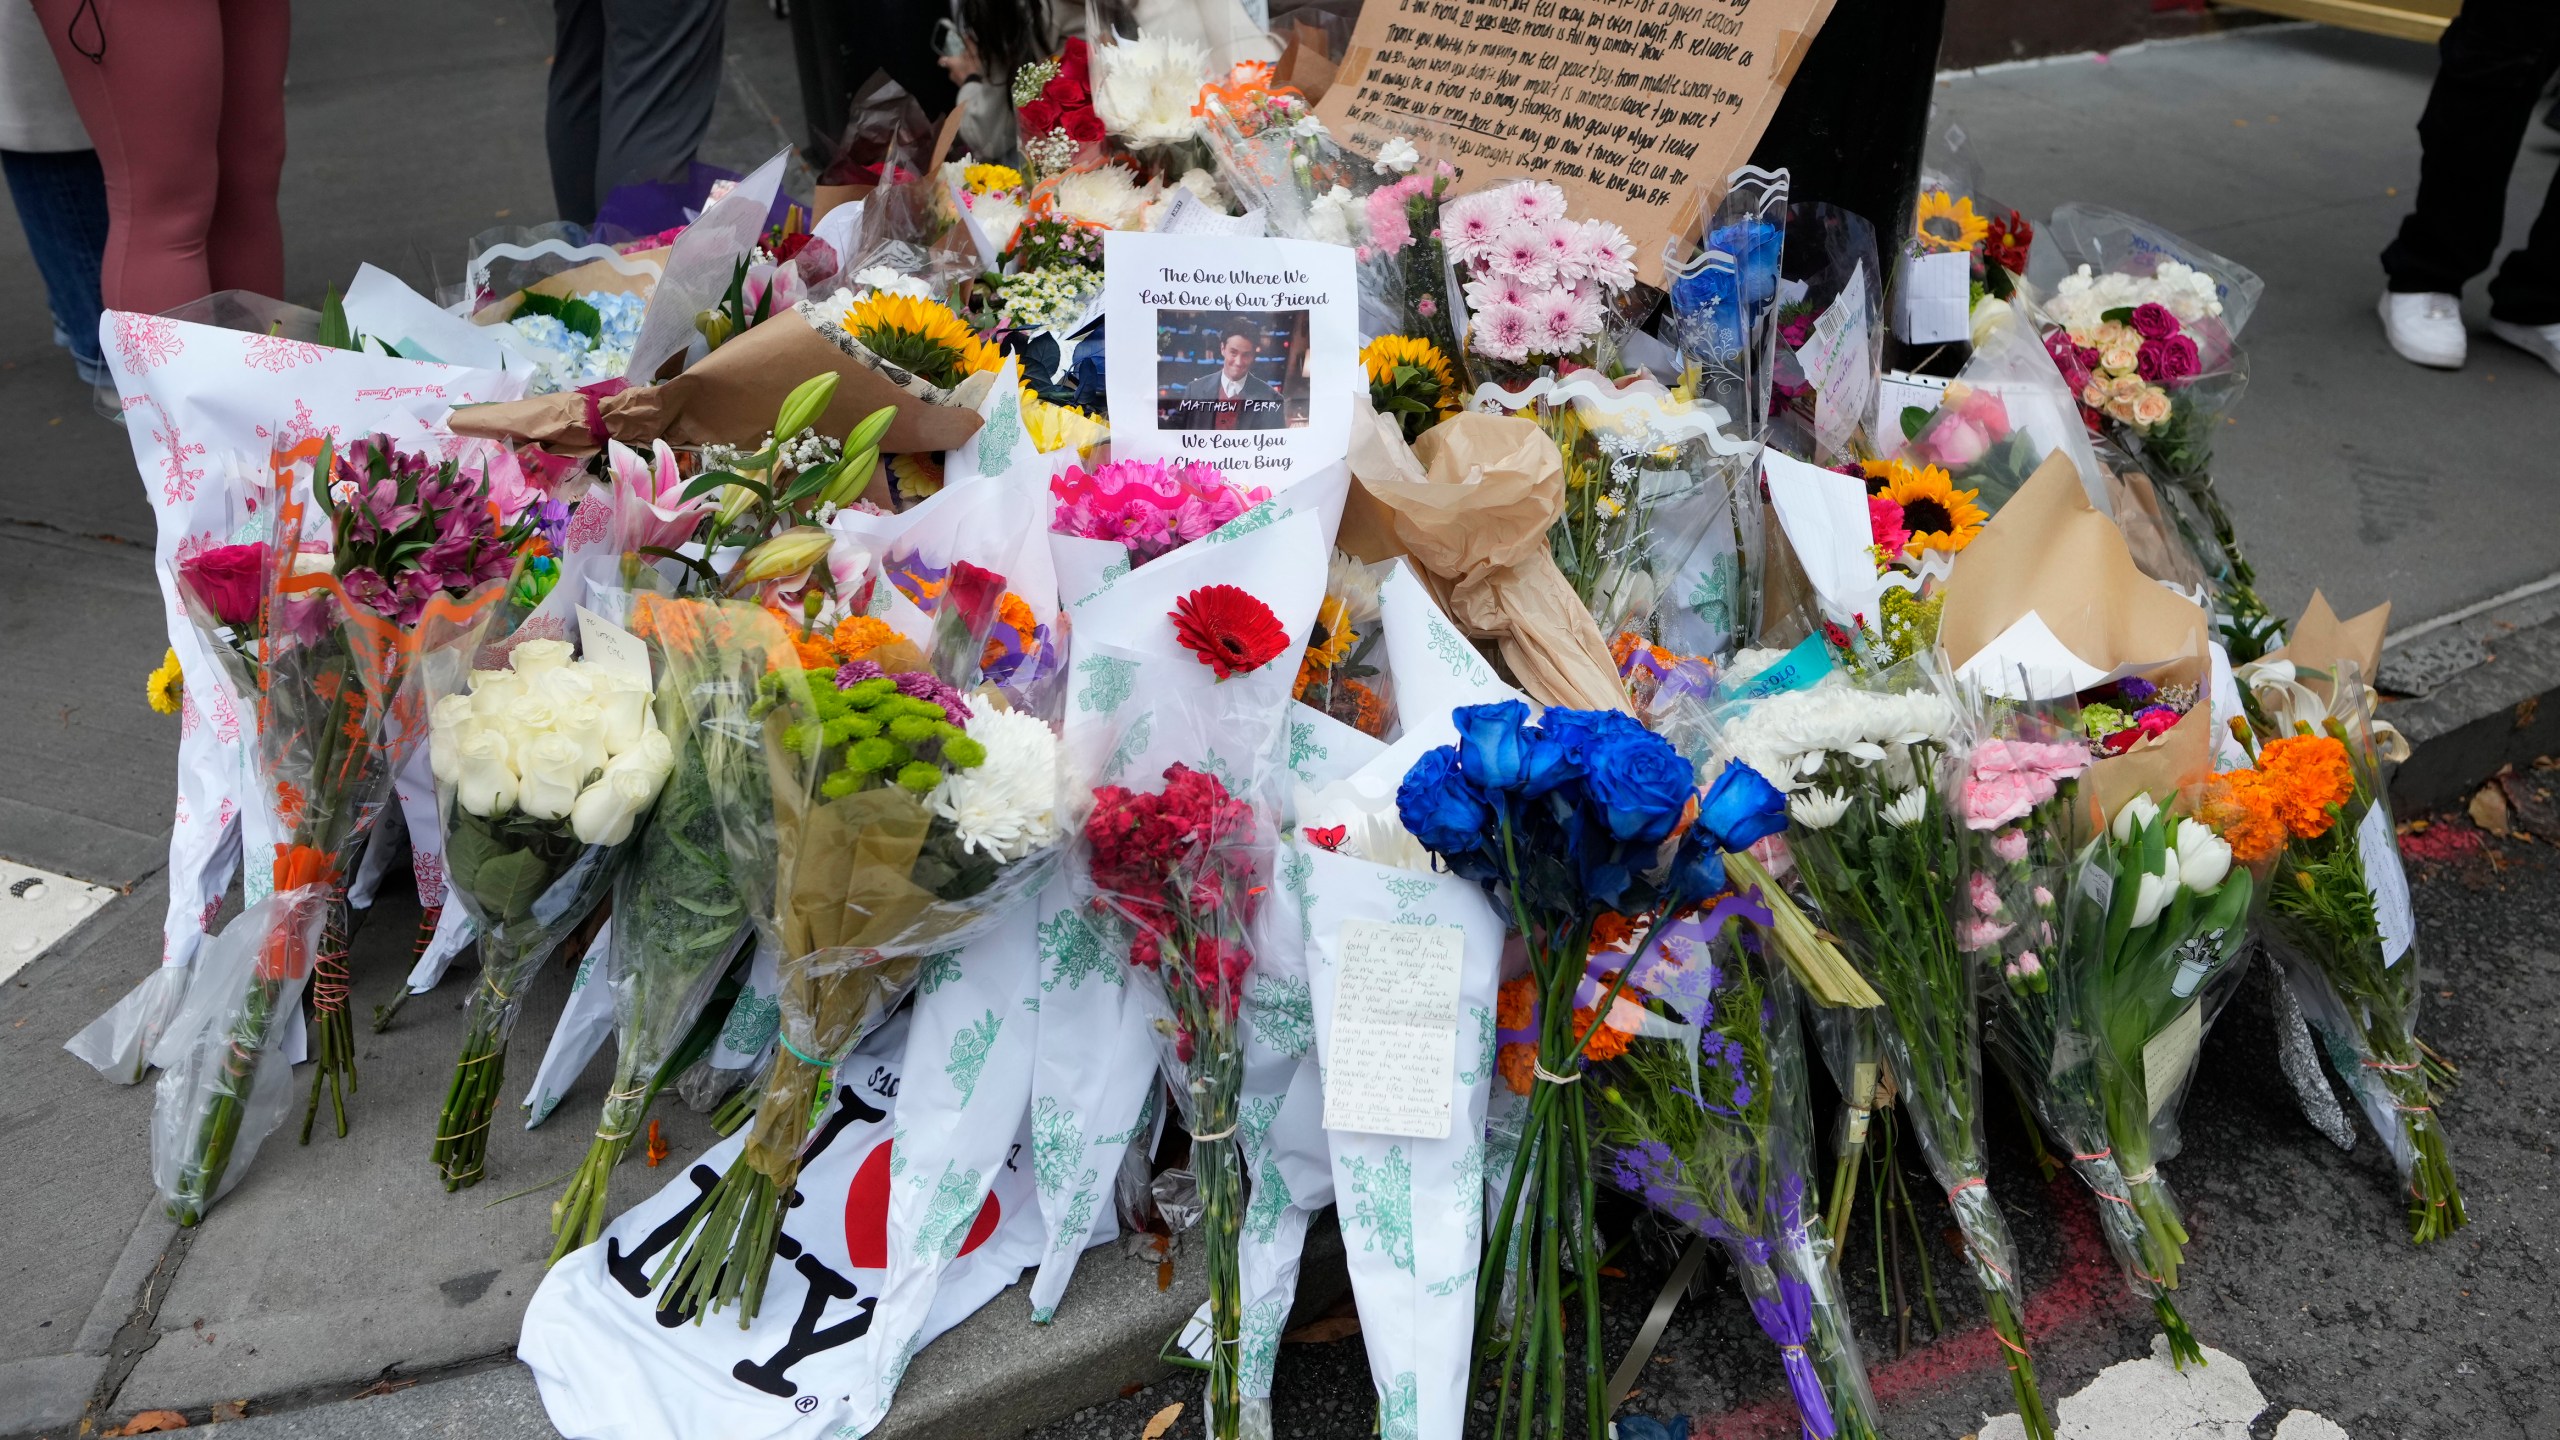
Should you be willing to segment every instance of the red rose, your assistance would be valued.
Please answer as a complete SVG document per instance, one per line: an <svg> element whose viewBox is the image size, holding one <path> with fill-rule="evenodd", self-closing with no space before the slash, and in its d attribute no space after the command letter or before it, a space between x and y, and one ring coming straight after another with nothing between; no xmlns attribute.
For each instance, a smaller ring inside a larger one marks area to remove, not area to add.
<svg viewBox="0 0 2560 1440"><path fill-rule="evenodd" d="M1080 143L1097 144L1104 140L1106 133L1104 125L1094 108L1089 105L1067 112L1062 125L1070 137Z"/></svg>
<svg viewBox="0 0 2560 1440"><path fill-rule="evenodd" d="M1089 73L1089 52L1087 43L1082 37L1070 37L1064 42L1059 55L1059 75L1073 75L1081 84Z"/></svg>
<svg viewBox="0 0 2560 1440"><path fill-rule="evenodd" d="M238 627L254 624L267 589L268 547L265 542L218 547L181 560L179 567L180 578L201 605L223 625Z"/></svg>
<svg viewBox="0 0 2560 1440"><path fill-rule="evenodd" d="M965 561L955 561L946 592L947 602L957 607L957 612L973 635L983 635L994 620L1005 587L1005 577Z"/></svg>
<svg viewBox="0 0 2560 1440"><path fill-rule="evenodd" d="M1044 86L1040 97L1056 102L1063 108L1072 109L1089 101L1090 93L1088 79L1082 69L1070 70L1063 66Z"/></svg>
<svg viewBox="0 0 2560 1440"><path fill-rule="evenodd" d="M1036 99L1018 109L1019 130L1025 139L1043 137L1058 127L1061 110L1057 104L1045 99Z"/></svg>

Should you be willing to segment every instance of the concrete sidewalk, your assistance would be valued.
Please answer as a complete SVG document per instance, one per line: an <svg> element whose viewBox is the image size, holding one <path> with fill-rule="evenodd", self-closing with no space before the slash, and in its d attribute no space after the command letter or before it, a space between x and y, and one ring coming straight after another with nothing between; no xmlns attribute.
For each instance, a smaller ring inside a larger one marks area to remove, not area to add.
<svg viewBox="0 0 2560 1440"><path fill-rule="evenodd" d="M216 1402L247 1399L271 1434L548 1434L521 1369L505 1359L548 1244L545 1195L581 1154L605 1077L593 1071L543 1131L498 1136L481 1189L448 1197L425 1162L426 1139L458 1033L462 985L419 998L387 1036L360 1035L362 1075L350 1139L273 1137L249 1178L198 1233L177 1239L147 1206L150 1089L110 1087L58 1046L155 963L175 726L144 708L140 683L163 647L149 562L150 523L123 435L95 419L49 333L32 268L15 227L0 227L0 428L14 443L0 491L0 723L13 745L0 772L0 855L118 888L125 895L0 989L0 1275L18 1301L0 1323L0 1433L62 1434L158 1406L203 1418ZM1994 193L2036 217L2066 198L2111 204L2157 220L2258 269L2269 295L2245 336L2255 377L2216 467L2273 604L2289 610L2320 583L2344 610L2394 598L2396 630L2411 635L2386 678L2436 708L2420 759L2457 783L2482 774L2481 758L2560 723L2560 708L2519 728L2515 704L2560 682L2545 593L2500 601L2560 567L2547 475L2560 439L2560 378L2483 335L2466 371L2424 372L2390 355L2370 314L2385 243L2415 181L2414 123L2433 65L2422 47L2329 32L2287 29L1947 79L1940 100L1967 129ZM459 274L463 241L486 226L550 216L540 130L550 8L530 0L464 0L433 7L348 2L298 14L285 203L292 298L311 304L368 258L424 287ZM897 1422L1016 1425L1090 1405L1141 1378L1185 1291L1157 1296L1152 1271L1094 1256L1073 1294L1082 1349L1063 1345L1066 1324L1029 1337L1011 1295L917 1360ZM737 0L729 24L730 80L705 159L745 169L781 146L796 97L785 28L759 2ZM413 904L390 894L357 943L357 1014L390 997L404 968ZM2549 179L2557 136L2538 130L2511 191L2517 240ZM534 994L524 1033L543 1036L567 984L555 971ZM708 1143L696 1119L677 1105L660 1110L678 1156ZM333 1406L384 1379L454 1377L353 1406ZM616 1186L626 1203L650 1187L636 1166ZM514 1055L521 1080L539 1049L531 1038Z"/></svg>

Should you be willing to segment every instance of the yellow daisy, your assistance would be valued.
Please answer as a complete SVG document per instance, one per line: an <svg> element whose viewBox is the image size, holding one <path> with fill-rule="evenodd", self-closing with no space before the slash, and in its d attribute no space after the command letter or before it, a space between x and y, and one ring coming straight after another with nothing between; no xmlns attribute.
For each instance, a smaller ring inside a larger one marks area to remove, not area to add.
<svg viewBox="0 0 2560 1440"><path fill-rule="evenodd" d="M1920 243L1936 251L1970 252L1988 236L1989 221L1975 212L1970 197L1956 197L1943 190L1932 190L1920 194L1915 222L1915 234Z"/></svg>
<svg viewBox="0 0 2560 1440"><path fill-rule="evenodd" d="M152 709L160 714L174 714L179 710L183 691L183 675L179 660L171 648L159 667L149 673L146 683L147 698Z"/></svg>
<svg viewBox="0 0 2560 1440"><path fill-rule="evenodd" d="M1979 489L1956 490L1946 470L1934 465L1917 470L1897 462L1898 471L1882 493L1902 508L1902 524L1909 535L1905 553L1916 559L1929 549L1953 553L1963 551L1982 530L1989 514L1975 503Z"/></svg>
<svg viewBox="0 0 2560 1440"><path fill-rule="evenodd" d="M1002 354L977 336L948 306L933 300L876 291L850 307L842 327L882 359L946 389L972 374L1000 369Z"/></svg>

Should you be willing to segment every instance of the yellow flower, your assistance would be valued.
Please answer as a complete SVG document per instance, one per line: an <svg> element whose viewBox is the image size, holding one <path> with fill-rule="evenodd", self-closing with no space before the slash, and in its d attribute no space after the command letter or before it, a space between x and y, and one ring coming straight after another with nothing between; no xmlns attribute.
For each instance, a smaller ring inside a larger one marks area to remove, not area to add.
<svg viewBox="0 0 2560 1440"><path fill-rule="evenodd" d="M895 455L888 457L888 464L894 478L899 496L910 502L919 501L939 492L944 487L943 467L940 455L933 453Z"/></svg>
<svg viewBox="0 0 2560 1440"><path fill-rule="evenodd" d="M1109 437L1109 428L1098 419L1072 407L1046 402L1026 386L1021 390L1021 411L1023 424L1038 450L1046 455L1071 446L1080 456Z"/></svg>
<svg viewBox="0 0 2560 1440"><path fill-rule="evenodd" d="M1378 336L1361 349L1360 358L1373 389L1394 390L1398 367L1410 367L1437 382L1436 408L1440 419L1456 414L1460 406L1450 362L1435 344L1423 338L1391 334Z"/></svg>
<svg viewBox="0 0 2560 1440"><path fill-rule="evenodd" d="M948 306L933 300L876 291L851 306L842 327L881 358L946 389L971 374L997 370L1002 365L1002 353L979 338Z"/></svg>
<svg viewBox="0 0 2560 1440"><path fill-rule="evenodd" d="M1970 252L1988 236L1989 221L1974 211L1970 197L1955 197L1943 190L1922 192L1919 197L1915 226L1916 237L1923 246L1946 252Z"/></svg>
<svg viewBox="0 0 2560 1440"><path fill-rule="evenodd" d="M964 181L973 193L981 196L993 193L1018 190L1023 184L1023 176L1012 167L996 164L975 164L967 167L963 173Z"/></svg>
<svg viewBox="0 0 2560 1440"><path fill-rule="evenodd" d="M1348 604L1338 596L1328 595L1320 606L1315 631L1306 650L1307 661L1321 669L1329 669L1349 655L1357 638L1353 628Z"/></svg>
<svg viewBox="0 0 2560 1440"><path fill-rule="evenodd" d="M1976 503L1977 489L1956 490L1946 470L1934 465L1915 471L1905 462L1892 462L1893 475L1883 493L1902 508L1904 528L1910 533L1905 553L1916 558L1929 549L1954 553L1965 549L1980 532L1989 515Z"/></svg>
<svg viewBox="0 0 2560 1440"><path fill-rule="evenodd" d="M148 673L146 691L150 706L156 713L173 714L179 710L183 687L183 672L174 649L169 649L159 667Z"/></svg>

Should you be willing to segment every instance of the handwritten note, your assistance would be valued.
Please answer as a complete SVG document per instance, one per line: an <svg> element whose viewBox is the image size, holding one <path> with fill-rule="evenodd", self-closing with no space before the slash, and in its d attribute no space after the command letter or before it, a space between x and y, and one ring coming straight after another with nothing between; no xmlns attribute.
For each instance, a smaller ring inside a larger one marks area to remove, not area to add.
<svg viewBox="0 0 2560 1440"><path fill-rule="evenodd" d="M2143 1046L2143 1062L2148 1116L2156 1118L2178 1091L2192 1068L2202 1037L2201 1003L2189 1005Z"/></svg>
<svg viewBox="0 0 2560 1440"><path fill-rule="evenodd" d="M578 606L576 612L579 621L581 658L603 669L629 678L643 690L653 689L650 657L645 643L623 628L584 606Z"/></svg>
<svg viewBox="0 0 2560 1440"><path fill-rule="evenodd" d="M1459 927L1347 921L1339 937L1332 1030L1324 1061L1324 1124L1328 1129L1432 1139L1446 1139L1451 1129L1459 993L1465 935Z"/></svg>
<svg viewBox="0 0 2560 1440"><path fill-rule="evenodd" d="M1451 161L1470 189L1516 177L1551 180L1567 189L1574 213L1614 220L1636 241L1642 278L1660 284L1663 245L1695 227L1701 198L1748 158L1802 55L1830 9L1830 0L1373 0L1363 8L1334 83L1317 106L1317 115L1349 148L1370 156L1399 135Z"/></svg>
<svg viewBox="0 0 2560 1440"><path fill-rule="evenodd" d="M2385 967L2394 967L2414 943L2414 919L2410 890L2388 813L2378 802L2370 807L2358 828L2359 855L2376 912Z"/></svg>
<svg viewBox="0 0 2560 1440"><path fill-rule="evenodd" d="M1815 387L1815 432L1817 443L1830 452L1842 449L1872 403L1875 380L1863 264L1861 260L1835 300L1820 316L1798 358L1808 381Z"/></svg>

